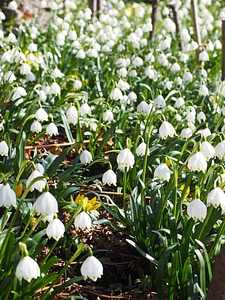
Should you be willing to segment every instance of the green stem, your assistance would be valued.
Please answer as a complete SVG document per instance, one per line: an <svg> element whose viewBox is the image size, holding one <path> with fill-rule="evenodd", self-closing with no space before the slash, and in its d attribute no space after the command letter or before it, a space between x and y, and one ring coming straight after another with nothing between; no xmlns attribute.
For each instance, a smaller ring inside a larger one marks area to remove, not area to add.
<svg viewBox="0 0 225 300"><path fill-rule="evenodd" d="M80 255L85 247L85 246L82 242L80 245L79 243L77 250L73 256L71 257L58 274L58 276L54 279L49 287L45 292L43 296L41 296L40 300L42 300L49 299L49 295L51 290L58 280L66 270L71 263Z"/></svg>
<svg viewBox="0 0 225 300"><path fill-rule="evenodd" d="M202 236L204 232L205 228L206 227L208 223L214 208L213 207L212 205L211 205L205 219L203 224L202 225L201 229L197 238L197 240L200 240L201 241Z"/></svg>
<svg viewBox="0 0 225 300"><path fill-rule="evenodd" d="M82 208L82 203L81 203L76 211L70 219L68 223L67 223L65 227L65 231L67 231L67 230L71 225L73 221L80 212L81 212ZM44 258L42 262L42 266L47 261L50 256L57 245L59 241L60 240L55 240L46 256Z"/></svg>
<svg viewBox="0 0 225 300"><path fill-rule="evenodd" d="M122 195L123 207L126 220L127 218L127 211L126 198L126 194L127 178L127 168L125 168L123 179L123 188Z"/></svg>
<svg viewBox="0 0 225 300"><path fill-rule="evenodd" d="M217 245L221 238L221 235L224 234L225 230L225 218L223 218L223 220L219 228L215 239L213 243L209 252L209 259L211 259L213 257L215 249L217 246Z"/></svg>

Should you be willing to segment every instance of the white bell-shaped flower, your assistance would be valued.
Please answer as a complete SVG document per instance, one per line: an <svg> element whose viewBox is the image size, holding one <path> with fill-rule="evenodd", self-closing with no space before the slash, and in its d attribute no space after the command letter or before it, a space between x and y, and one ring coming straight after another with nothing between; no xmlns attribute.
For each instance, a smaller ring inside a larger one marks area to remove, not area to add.
<svg viewBox="0 0 225 300"><path fill-rule="evenodd" d="M215 153L218 158L220 159L224 159L225 157L225 140L222 141L216 145L215 149Z"/></svg>
<svg viewBox="0 0 225 300"><path fill-rule="evenodd" d="M189 128L186 128L182 129L181 133L180 134L181 137L187 139L192 136L193 132L192 132L191 128L187 127Z"/></svg>
<svg viewBox="0 0 225 300"><path fill-rule="evenodd" d="M42 130L42 126L40 122L36 120L34 120L31 125L30 128L31 132L36 133L40 133Z"/></svg>
<svg viewBox="0 0 225 300"><path fill-rule="evenodd" d="M73 84L75 90L80 90L82 87L82 82L80 80L76 79Z"/></svg>
<svg viewBox="0 0 225 300"><path fill-rule="evenodd" d="M16 277L20 280L24 279L28 282L30 282L33 278L36 279L39 277L40 277L40 270L39 266L31 257L27 256L25 256L25 257L21 259L16 268L16 272L15 273Z"/></svg>
<svg viewBox="0 0 225 300"><path fill-rule="evenodd" d="M121 171L125 171L125 169L129 170L129 168L133 168L134 163L135 161L134 156L131 151L127 148L126 148L122 150L121 151L118 155L117 158L118 167Z"/></svg>
<svg viewBox="0 0 225 300"><path fill-rule="evenodd" d="M117 86L116 88L115 88L110 92L109 97L110 99L117 100L121 100L123 99L123 95L121 91Z"/></svg>
<svg viewBox="0 0 225 300"><path fill-rule="evenodd" d="M87 103L83 103L80 108L80 113L83 115L91 115L91 108Z"/></svg>
<svg viewBox="0 0 225 300"><path fill-rule="evenodd" d="M205 219L207 212L207 208L205 204L199 199L194 199L193 201L188 204L187 209L187 216L188 214L189 218L193 218L195 221L200 220L201 222Z"/></svg>
<svg viewBox="0 0 225 300"><path fill-rule="evenodd" d="M151 106L145 101L141 101L138 105L137 108L137 112L140 113L145 114L145 115L149 114L150 110L151 110Z"/></svg>
<svg viewBox="0 0 225 300"><path fill-rule="evenodd" d="M52 122L51 123L47 125L46 130L47 134L49 134L51 136L55 136L59 134L58 131L58 129L56 125Z"/></svg>
<svg viewBox="0 0 225 300"><path fill-rule="evenodd" d="M201 171L205 172L207 169L207 162L205 157L203 153L201 152L197 152L188 159L188 168L192 171Z"/></svg>
<svg viewBox="0 0 225 300"><path fill-rule="evenodd" d="M71 124L76 125L78 120L78 114L77 110L75 106L70 106L72 107L69 107L66 113L67 120L69 124Z"/></svg>
<svg viewBox="0 0 225 300"><path fill-rule="evenodd" d="M171 172L167 165L164 163L163 163L156 167L156 168L154 172L154 178L156 178L162 180L168 181L170 180Z"/></svg>
<svg viewBox="0 0 225 300"><path fill-rule="evenodd" d="M62 237L63 237L65 231L65 227L63 223L57 218L56 218L49 222L49 223L46 229L46 233L49 239L52 238L53 238L57 241Z"/></svg>
<svg viewBox="0 0 225 300"><path fill-rule="evenodd" d="M130 87L130 85L125 81L121 79L120 79L117 84L118 88L123 91L125 91L129 89Z"/></svg>
<svg viewBox="0 0 225 300"><path fill-rule="evenodd" d="M167 121L163 121L163 122L160 127L159 129L159 133L161 137L161 138L166 139L167 137L171 137L175 135L176 133L174 128L171 123L170 123Z"/></svg>
<svg viewBox="0 0 225 300"><path fill-rule="evenodd" d="M117 184L117 177L114 171L110 169L105 172L104 173L102 177L102 178L103 185L107 185L106 184L110 186L112 185L116 186Z"/></svg>
<svg viewBox="0 0 225 300"><path fill-rule="evenodd" d="M48 220L48 221L52 220L55 215L57 215L58 211L58 203L54 196L49 192L45 192L37 198L34 204L34 209L37 213L38 215L40 214L44 216L44 220Z"/></svg>
<svg viewBox="0 0 225 300"><path fill-rule="evenodd" d="M207 141L205 141L201 143L201 151L204 155L207 161L215 156L215 150L213 146Z"/></svg>
<svg viewBox="0 0 225 300"><path fill-rule="evenodd" d="M207 205L213 205L216 209L220 205L223 210L225 207L225 194L221 188L220 187L216 187L210 191L207 197Z"/></svg>
<svg viewBox="0 0 225 300"><path fill-rule="evenodd" d="M154 99L153 104L155 107L165 107L166 105L166 103L163 96L161 95L159 95Z"/></svg>
<svg viewBox="0 0 225 300"><path fill-rule="evenodd" d="M48 120L48 116L47 112L42 108L40 108L36 111L35 115L36 119L41 122L46 121Z"/></svg>
<svg viewBox="0 0 225 300"><path fill-rule="evenodd" d="M209 91L206 85L202 84L201 86L200 84L199 91L199 95L204 96L208 95L209 93Z"/></svg>
<svg viewBox="0 0 225 300"><path fill-rule="evenodd" d="M30 191L33 191L35 189L39 191L41 191L45 188L46 184L46 179L44 178L39 180L38 180L32 184L31 188L30 186ZM28 187L32 181L33 180L38 177L43 177L43 173L42 175L38 170L34 170L30 175L27 180L26 185L27 189Z"/></svg>
<svg viewBox="0 0 225 300"><path fill-rule="evenodd" d="M28 63L23 63L20 67L20 74L25 75L29 74L31 72L31 68L30 65L26 64Z"/></svg>
<svg viewBox="0 0 225 300"><path fill-rule="evenodd" d="M144 156L146 152L146 148L147 146L145 142L141 142L136 149L136 152L137 156ZM149 150L148 148L148 153L147 153L149 156Z"/></svg>
<svg viewBox="0 0 225 300"><path fill-rule="evenodd" d="M80 159L81 163L85 165L88 164L93 161L92 155L91 152L87 151L89 150L84 150L80 155Z"/></svg>
<svg viewBox="0 0 225 300"><path fill-rule="evenodd" d="M2 184L1 183L0 190L0 207L4 206L5 207L10 207L11 205L15 207L17 206L16 199L16 195L14 191L11 188L8 183L6 185Z"/></svg>
<svg viewBox="0 0 225 300"><path fill-rule="evenodd" d="M14 1L10 1L8 4L8 9L14 11L16 11L18 8L17 2L13 0Z"/></svg>
<svg viewBox="0 0 225 300"><path fill-rule="evenodd" d="M80 229L90 228L92 224L92 221L90 216L84 211L81 212L81 213L77 215L74 221L74 224L75 228L82 228Z"/></svg>
<svg viewBox="0 0 225 300"><path fill-rule="evenodd" d="M55 82L54 82L50 85L49 94L56 95L60 95L61 94L61 90L59 85Z"/></svg>
<svg viewBox="0 0 225 300"><path fill-rule="evenodd" d="M113 115L112 111L109 109L107 110L103 113L103 121L105 122L109 122L113 121L114 116Z"/></svg>
<svg viewBox="0 0 225 300"><path fill-rule="evenodd" d="M103 266L101 262L95 257L93 256L89 256L83 263L81 267L81 273L85 280L88 278L89 278L94 281L95 281L103 275Z"/></svg>
<svg viewBox="0 0 225 300"><path fill-rule="evenodd" d="M8 146L6 142L5 141L1 141L0 144L0 155L3 156L8 156L9 147Z"/></svg>

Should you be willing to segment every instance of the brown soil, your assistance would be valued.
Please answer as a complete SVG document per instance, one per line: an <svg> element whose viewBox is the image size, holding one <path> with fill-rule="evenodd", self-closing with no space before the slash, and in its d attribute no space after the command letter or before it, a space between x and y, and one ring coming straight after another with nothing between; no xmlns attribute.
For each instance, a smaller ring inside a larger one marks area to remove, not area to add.
<svg viewBox="0 0 225 300"><path fill-rule="evenodd" d="M72 226L70 235L79 238L81 242L88 245L93 249L94 255L102 261L104 272L103 276L95 282L88 280L70 286L53 300L55 300L74 295L84 297L84 299L92 300L115 299L129 299L133 300L138 299L157 299L156 294L152 292L149 288L144 287L140 284L144 279L147 274L145 267L139 255L134 248L129 245L126 241L126 235L121 232L116 230L108 224L95 225L91 230L77 231ZM40 139L36 141L34 146L26 146L26 154L27 158L32 157L34 152L34 147L40 153L49 153L60 154L64 148L69 146L68 142L63 142L64 137L63 133L56 137L49 138L46 134ZM62 212L59 218L66 224L70 217L70 213ZM99 219L109 219L113 221L111 217L102 209ZM106 190L105 193L112 194L119 200L122 194L117 194L113 191ZM75 273L71 273L70 276L80 276L78 267L75 271L71 268ZM84 193L88 192L87 187L83 186L80 188ZM66 156L66 163L74 157ZM117 226L122 226L117 221ZM88 188L90 192L91 187ZM62 284L64 279L62 277ZM47 250L45 248L43 252Z"/></svg>

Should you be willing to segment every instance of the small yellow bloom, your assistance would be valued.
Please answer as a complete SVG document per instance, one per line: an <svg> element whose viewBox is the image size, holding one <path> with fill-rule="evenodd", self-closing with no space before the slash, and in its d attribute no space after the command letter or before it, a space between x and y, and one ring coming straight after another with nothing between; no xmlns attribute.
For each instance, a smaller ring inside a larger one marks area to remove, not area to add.
<svg viewBox="0 0 225 300"><path fill-rule="evenodd" d="M167 158L166 161L166 165L169 167L171 165L172 161L170 158Z"/></svg>
<svg viewBox="0 0 225 300"><path fill-rule="evenodd" d="M24 55L25 53L25 57L26 56L30 53L29 50L25 50Z"/></svg>
<svg viewBox="0 0 225 300"><path fill-rule="evenodd" d="M187 198L190 192L190 187L189 185L184 196L184 198ZM183 184L180 186L180 190L182 193L185 187L185 184Z"/></svg>
<svg viewBox="0 0 225 300"><path fill-rule="evenodd" d="M215 97L216 96L212 95L211 94L210 99L213 103L215 101Z"/></svg>
<svg viewBox="0 0 225 300"><path fill-rule="evenodd" d="M19 197L21 196L23 187L21 181L17 186L14 191L15 191L16 196Z"/></svg>
<svg viewBox="0 0 225 300"><path fill-rule="evenodd" d="M96 203L97 198L96 196L94 197L90 200L86 196L82 195L79 194L76 198L75 201L76 203L81 204L82 204L84 210L94 210L98 209L101 205L100 203Z"/></svg>

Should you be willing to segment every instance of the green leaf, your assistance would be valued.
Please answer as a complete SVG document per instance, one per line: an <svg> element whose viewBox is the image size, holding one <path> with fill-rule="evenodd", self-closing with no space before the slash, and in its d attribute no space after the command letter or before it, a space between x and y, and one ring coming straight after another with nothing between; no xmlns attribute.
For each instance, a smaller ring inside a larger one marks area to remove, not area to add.
<svg viewBox="0 0 225 300"><path fill-rule="evenodd" d="M74 138L71 131L70 127L65 114L63 110L60 110L61 117L64 125L64 127L68 141L68 142L73 143L74 143Z"/></svg>

